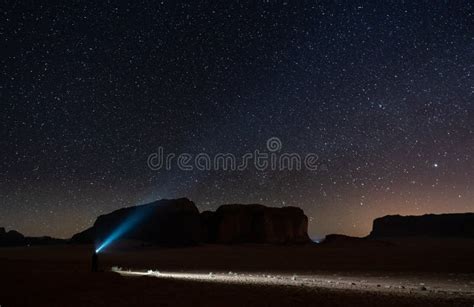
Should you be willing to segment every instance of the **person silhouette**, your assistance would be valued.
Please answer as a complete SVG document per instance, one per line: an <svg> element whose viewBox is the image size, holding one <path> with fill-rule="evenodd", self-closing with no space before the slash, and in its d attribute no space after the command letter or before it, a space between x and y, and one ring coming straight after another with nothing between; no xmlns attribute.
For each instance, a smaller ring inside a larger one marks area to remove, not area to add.
<svg viewBox="0 0 474 307"><path fill-rule="evenodd" d="M98 256L96 252L94 251L92 256L91 267L91 271L94 272L98 272Z"/></svg>

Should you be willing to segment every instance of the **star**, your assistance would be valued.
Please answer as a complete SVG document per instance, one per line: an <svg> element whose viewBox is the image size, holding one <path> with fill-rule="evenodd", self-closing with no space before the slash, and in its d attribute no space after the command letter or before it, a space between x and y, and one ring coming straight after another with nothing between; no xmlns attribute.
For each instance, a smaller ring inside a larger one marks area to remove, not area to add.
<svg viewBox="0 0 474 307"><path fill-rule="evenodd" d="M6 25L1 27L0 44L7 47L0 62L2 154L0 161L0 227L8 225L26 234L68 237L89 226L102 213L160 198L189 197L202 210L213 210L225 203L259 203L270 206L298 206L315 219L309 228L310 236L321 237L334 231L363 236L370 231L371 219L385 213L403 214L460 211L472 206L473 177L472 114L472 70L469 65L472 61L472 0L460 0L451 6L442 1L414 1L408 6L400 1L387 1L383 6L369 0L362 8L351 2L319 1L313 7L297 1L229 5L217 10L194 1L179 5L164 5L159 8L141 1L115 9L102 6L45 4L40 2L12 1L1 13ZM251 167L237 171L182 171L176 167L176 157L183 153L211 155L228 152L241 161L242 154L265 149L270 136L281 140L281 149L273 153L317 154L317 171L259 171ZM146 159L160 147L176 155L169 170L151 171ZM358 219L356 228L348 221Z"/></svg>

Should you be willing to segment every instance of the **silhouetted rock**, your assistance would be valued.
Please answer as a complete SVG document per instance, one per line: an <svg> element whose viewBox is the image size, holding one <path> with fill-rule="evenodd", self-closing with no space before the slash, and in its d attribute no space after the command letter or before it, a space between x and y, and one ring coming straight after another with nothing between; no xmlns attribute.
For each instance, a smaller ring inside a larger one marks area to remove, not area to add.
<svg viewBox="0 0 474 307"><path fill-rule="evenodd" d="M220 206L215 212L204 212L201 214L202 230L204 241L211 243L299 243L310 242L307 232L308 221L307 217L300 208L292 207L274 208L256 204L252 205L241 205L236 204Z"/></svg>
<svg viewBox="0 0 474 307"><path fill-rule="evenodd" d="M75 235L71 238L71 242L78 243L98 243L102 242L113 233L119 231L123 231L123 235L120 239L131 239L167 245L186 245L198 243L200 240L200 217L198 209L193 202L185 198L173 200L161 200L148 204L120 209L98 217L93 227Z"/></svg>
<svg viewBox="0 0 474 307"><path fill-rule="evenodd" d="M73 235L71 239L70 240L71 243L77 243L84 244L93 243L97 240L95 239L96 233L96 228L93 226L79 233Z"/></svg>
<svg viewBox="0 0 474 307"><path fill-rule="evenodd" d="M175 245L185 245L203 242L212 243L242 243L246 242L261 243L297 243L310 242L307 232L308 219L302 210L295 207L273 208L260 205L225 205L218 208L216 212L206 211L200 214L193 202L185 198L173 200L161 200L145 205L120 209L108 214L99 216L92 227L73 236L69 242L76 243L101 243L114 232L124 230L120 239L132 239L156 244Z"/></svg>
<svg viewBox="0 0 474 307"><path fill-rule="evenodd" d="M26 237L22 234L17 231L13 230L6 232L4 227L0 227L0 246L15 246L38 245L43 245L58 244L65 243L67 240L52 238L47 236L41 237Z"/></svg>
<svg viewBox="0 0 474 307"><path fill-rule="evenodd" d="M474 238L474 213L461 213L459 214L443 214L437 215L431 214L420 216L405 216L395 215L387 216L375 219L373 223L373 229L369 236L372 238L395 237L411 237L415 236L436 237L457 237Z"/></svg>
<svg viewBox="0 0 474 307"><path fill-rule="evenodd" d="M63 244L67 242L66 240L62 239L55 238L48 236L43 236L41 237L25 237L25 243L29 245L48 245Z"/></svg>
<svg viewBox="0 0 474 307"><path fill-rule="evenodd" d="M201 230L201 241L204 242L215 242L216 238L217 229L216 228L216 224L214 221L215 212L211 211L204 211L200 214Z"/></svg>
<svg viewBox="0 0 474 307"><path fill-rule="evenodd" d="M9 230L11 231L6 232L4 228L0 228L0 246L17 246L24 245L25 243L25 237L20 233L14 230Z"/></svg>

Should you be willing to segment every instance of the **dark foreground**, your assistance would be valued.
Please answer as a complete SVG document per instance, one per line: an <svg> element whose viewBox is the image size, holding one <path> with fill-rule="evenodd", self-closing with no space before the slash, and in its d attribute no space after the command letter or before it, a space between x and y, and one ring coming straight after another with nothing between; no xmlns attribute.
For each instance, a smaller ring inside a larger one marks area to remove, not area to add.
<svg viewBox="0 0 474 307"><path fill-rule="evenodd" d="M389 247L289 246L265 246L253 245L231 246L204 246L189 248L149 248L112 250L100 256L100 265L103 272L90 273L91 246L56 246L9 248L0 248L0 303L1 307L16 306L128 306L186 305L201 306L296 306L474 306L474 240L442 240L438 241L405 241Z"/></svg>

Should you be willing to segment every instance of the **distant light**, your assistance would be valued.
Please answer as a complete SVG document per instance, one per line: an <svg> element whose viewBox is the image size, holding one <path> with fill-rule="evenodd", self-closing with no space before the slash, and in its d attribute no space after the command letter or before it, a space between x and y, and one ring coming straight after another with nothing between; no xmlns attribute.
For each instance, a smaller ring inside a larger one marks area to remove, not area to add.
<svg viewBox="0 0 474 307"><path fill-rule="evenodd" d="M438 163L434 163L433 166L436 168L438 168L439 164L438 166Z"/></svg>

